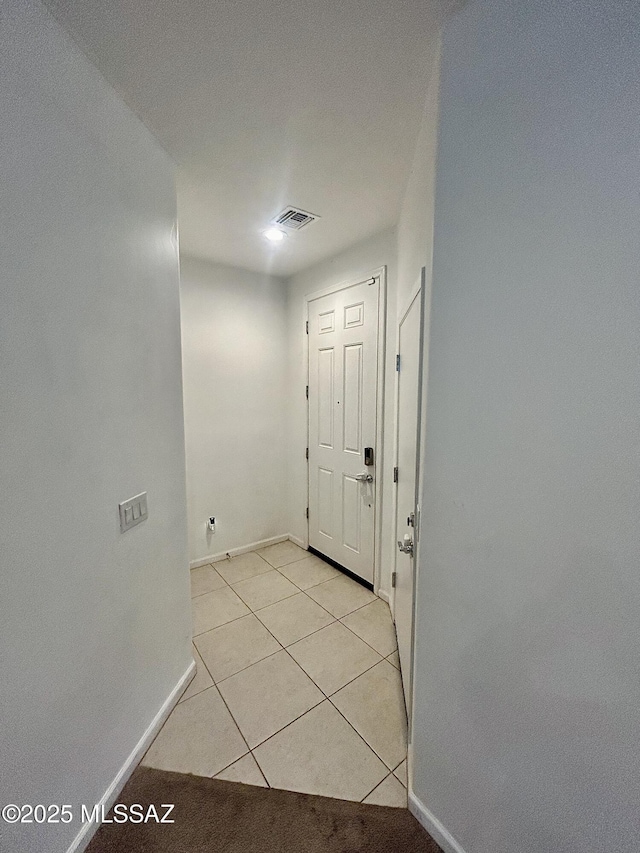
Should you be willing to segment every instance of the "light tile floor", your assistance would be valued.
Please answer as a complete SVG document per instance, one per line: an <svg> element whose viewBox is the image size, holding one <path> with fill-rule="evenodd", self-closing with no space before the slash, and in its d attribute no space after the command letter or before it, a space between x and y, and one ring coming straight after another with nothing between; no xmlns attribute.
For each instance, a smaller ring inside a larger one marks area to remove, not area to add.
<svg viewBox="0 0 640 853"><path fill-rule="evenodd" d="M195 676L142 761L146 766L381 805L406 807L406 715L401 684L395 632L388 606L365 588L291 542L287 541L191 571Z"/></svg>

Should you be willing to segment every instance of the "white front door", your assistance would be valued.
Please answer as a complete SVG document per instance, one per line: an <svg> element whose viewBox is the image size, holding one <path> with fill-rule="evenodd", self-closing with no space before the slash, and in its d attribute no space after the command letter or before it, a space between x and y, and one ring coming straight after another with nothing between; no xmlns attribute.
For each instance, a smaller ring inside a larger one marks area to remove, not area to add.
<svg viewBox="0 0 640 853"><path fill-rule="evenodd" d="M414 555L418 518L417 494L421 397L422 334L425 269L399 319L398 337L397 410L396 414L397 434L397 493L395 530L396 548L396 581L393 608L406 704L410 708L414 590Z"/></svg>
<svg viewBox="0 0 640 853"><path fill-rule="evenodd" d="M311 300L308 304L309 383L309 545L369 583L373 583L377 452L376 435L378 340L380 277L374 277Z"/></svg>

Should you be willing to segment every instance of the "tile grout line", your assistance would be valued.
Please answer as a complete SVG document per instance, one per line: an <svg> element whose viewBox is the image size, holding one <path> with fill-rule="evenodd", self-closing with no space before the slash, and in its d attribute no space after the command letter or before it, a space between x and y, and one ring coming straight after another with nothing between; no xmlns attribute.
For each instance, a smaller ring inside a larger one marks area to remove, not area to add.
<svg viewBox="0 0 640 853"><path fill-rule="evenodd" d="M262 775L269 788L271 787L261 766L256 755L254 754L253 750L260 746L272 737L282 731L294 722L299 719L311 710L319 705L328 698L318 686L313 681L310 677L287 651L286 647L283 646L277 638L272 633L266 625L260 620L259 621L267 631L281 647L278 651L271 654L260 660L255 662L237 672L242 672L248 669L252 666L280 653L280 651L286 651L290 658L306 677L312 682L323 695L323 699L322 699L306 711L301 714L293 720L286 724L286 725L252 748L249 746L248 742L243 734L239 724L228 706L226 702L225 705L231 716L233 720L240 732L249 750L257 764ZM213 678L213 676L207 666L207 670L223 700L223 702L225 701L220 691L217 684ZM231 678L238 673L235 673L227 678ZM252 612L253 614L257 616L256 612ZM221 682L228 679L222 679ZM328 627L327 625L322 627ZM334 622L338 620L334 620ZM206 668L206 662L205 665Z"/></svg>
<svg viewBox="0 0 640 853"><path fill-rule="evenodd" d="M251 611L249 614L245 614L241 617L237 617L234 619L220 625L194 636L193 638L193 642L201 658L202 656L195 642L196 639L203 636L207 633L211 633L213 631L231 624L240 620L246 618L251 615L255 616L259 621L261 626L265 628L267 631L279 645L281 647L277 651L273 652L268 655L253 662L231 674L222 679L217 680L213 679L213 677L208 667L206 667L213 681L216 686L226 680L241 672L243 672L249 668L273 656L281 651L286 651L288 647L283 645L273 633L269 629L266 624L261 621L258 615L258 611ZM309 634L297 639L287 645L291 646L318 633L326 628L332 626L340 621L334 617L332 617L334 621L315 630ZM372 665L374 666L386 659L383 655L382 657L379 652L375 652L380 656L381 660ZM305 675L310 678L310 676L305 671ZM297 662L296 660L297 665L300 666ZM278 601L274 603L279 603ZM265 607L261 609L266 609ZM207 687L203 689L208 689ZM342 689L341 687L337 689ZM202 690L198 692L203 692ZM193 695L198 695L197 693ZM203 660L204 663L204 657Z"/></svg>
<svg viewBox="0 0 640 853"><path fill-rule="evenodd" d="M196 649L204 664L207 671L212 679L214 685L217 687L225 681L270 658L278 654L282 651L286 651L291 658L302 671L314 684L323 694L326 699L329 699L337 693L354 682L358 678L371 670L387 659L374 649L369 646L381 659L375 662L346 682L330 694L328 694L316 683L312 677L293 656L289 651L290 647L298 643L303 641L325 629L339 623L339 620L335 620L334 622L320 628L308 635L292 642L289 646L284 646L270 630L261 621L260 623L275 641L279 644L280 648L273 652L255 661L228 675L221 679L215 680L202 655L196 645ZM190 699L209 688L205 688L189 698ZM217 627L224 627L232 623L230 622ZM247 618L248 615L257 615L252 613L239 618ZM231 621L240 621L238 619ZM189 700L185 698L184 702ZM201 633L198 637L203 636Z"/></svg>
<svg viewBox="0 0 640 853"><path fill-rule="evenodd" d="M239 733L246 746L248 751L251 752L251 749L241 729L231 711L228 705L218 687L213 676L208 667L202 655L200 656L207 671L213 682L213 686L214 686L224 705ZM237 760L244 756L240 756ZM194 695L199 695L198 693ZM194 698L193 696L189 698ZM184 701L189 701L188 699Z"/></svg>
<svg viewBox="0 0 640 853"><path fill-rule="evenodd" d="M225 767L212 777L202 777L207 778L216 779L219 775L221 773L233 766L236 763L249 755L252 757L258 767L261 776L266 784L267 788L271 787L268 782L266 778L251 749L249 751L241 756L237 759ZM249 783L241 783L244 784L251 784ZM227 779L222 781L228 781Z"/></svg>
<svg viewBox="0 0 640 853"><path fill-rule="evenodd" d="M260 623L268 632L281 647L277 650L267 655L245 666L233 673L223 678L224 679L214 680L214 684L217 686L223 682L233 677L241 672L243 672L255 665L283 651L288 651L288 648L312 636L329 627L338 623L340 621L334 619L334 622L328 624L312 632L312 633L298 639L289 644L289 646L283 646L281 642L277 638L274 634L271 633L266 625L260 621ZM349 684L358 677L366 672L386 659L377 652L381 660L377 661L365 670L364 670L348 682L347 682L335 691L333 692L335 693L337 692ZM313 681L312 677L307 673L295 659L292 655L290 655L297 665L301 668L305 675ZM257 617L257 613L253 612L239 618L247 618L247 616L252 615ZM227 623L223 623L223 625L217 627L224 627L227 625L231 624L231 622ZM207 666L207 670L212 678L213 679L210 671ZM329 698L330 695L325 694L325 698ZM314 680L314 684L320 689L319 684L318 686ZM203 634L199 634L198 637L204 636ZM202 656L198 649L199 656L202 657ZM211 629L211 631L218 629L216 627L215 629ZM234 622L240 619L235 619ZM210 633L209 631L204 633ZM204 690L209 688L203 688ZM198 692L203 692L202 690ZM193 695L198 695L197 693Z"/></svg>
<svg viewBox="0 0 640 853"><path fill-rule="evenodd" d="M343 685L331 694L327 694L313 679L293 657L286 647L285 646L284 651L287 651L290 657L292 658L297 665L311 681L315 684L318 689L322 692L325 699L331 701L331 697L350 684L362 675L369 671L379 664L382 661L378 661L356 676L348 682ZM338 710L340 709L336 708L343 717L344 715ZM334 703L332 701L331 704L335 707ZM303 713L302 715L299 716L303 716ZM349 722L348 719L347 722ZM353 725L352 728L354 728ZM302 638L305 639L307 638ZM303 712L306 713L308 712Z"/></svg>
<svg viewBox="0 0 640 853"><path fill-rule="evenodd" d="M400 779L397 777L396 772L401 765L402 763L407 761L407 757L406 757L393 769L392 773L394 776L407 791L408 789L408 783L407 785ZM407 768L407 782L408 780L408 766Z"/></svg>
<svg viewBox="0 0 640 853"><path fill-rule="evenodd" d="M391 773L394 772L390 769L388 764L366 740L362 734L357 730L353 724L337 706L332 702L331 697L327 697L327 699L335 709L346 721L356 733L369 748L377 758L381 761L385 768L388 768Z"/></svg>
<svg viewBox="0 0 640 853"><path fill-rule="evenodd" d="M393 776L393 772L391 770L388 775L387 775L372 789L359 801L364 804L364 800L368 797L381 785L391 776Z"/></svg>
<svg viewBox="0 0 640 853"><path fill-rule="evenodd" d="M203 778L208 778L215 779L221 773L233 766L236 762L241 760L252 753L250 749L247 752L224 767L217 773L212 776L206 777L200 777Z"/></svg>
<svg viewBox="0 0 640 853"><path fill-rule="evenodd" d="M271 785L269 783L263 770L252 751L251 750L251 754L253 759L256 764L261 775L264 780L267 787L267 788L271 788Z"/></svg>
<svg viewBox="0 0 640 853"><path fill-rule="evenodd" d="M264 609L267 607L271 606L294 596L298 594L298 590L297 587L295 592L285 595L284 597L273 602L258 609ZM238 591L234 589L234 591L246 606L250 609L251 613L255 614L255 611L248 602L243 599L241 595ZM263 573L263 575L259 575L256 577L260 577L267 573ZM249 578L248 580L253 580L253 578ZM231 588L233 589L233 585Z"/></svg>
<svg viewBox="0 0 640 853"><path fill-rule="evenodd" d="M308 590L316 588L317 586L321 586L323 583L327 583L336 578L330 578L329 580L320 582L320 583L304 589L298 587L299 590L307 595L308 599L309 598L325 610L331 615L333 616L334 620L342 624L371 649L381 656L382 659L386 659L394 653L397 649L397 635L396 638L396 645L394 649L386 656L374 647L366 640L354 631L349 625L345 624L342 620L363 609L368 606L375 604L379 601L384 601L379 596L375 596L375 593L372 593L375 597L373 601L369 601L362 605L347 613L340 617L337 617L316 601L308 594ZM392 628L393 626L394 635L396 634L395 627L393 624L393 620L391 620ZM292 583L297 586L294 581L289 581ZM285 575L281 572L286 579L289 580ZM284 565L292 565L292 563ZM299 562L298 560L293 562ZM299 639L305 639L304 637ZM321 628L317 630L322 630ZM316 633L315 631L311 633ZM293 642L298 642L297 640ZM280 571L280 569L277 570Z"/></svg>
<svg viewBox="0 0 640 853"><path fill-rule="evenodd" d="M246 552L243 554L236 555L228 559L225 558L217 562L220 563L227 563L231 564L236 558L245 556L248 554L255 554L268 566L272 569L275 568L263 557L256 550ZM219 576L223 579L228 586L232 586L215 567L216 567L217 563L207 564L207 565L211 565ZM241 579L244 580L249 580L267 572L258 572L260 573ZM235 581L238 583L242 581Z"/></svg>
<svg viewBox="0 0 640 853"><path fill-rule="evenodd" d="M217 627L221 627L226 624L233 622L250 614L255 615L263 626L274 639L281 647L279 650L261 659L261 660L265 660L277 654L281 651L286 651L289 657L300 670L314 685L318 689L324 698L318 702L277 731L252 748L249 745L238 723L227 704L218 687L218 683L214 678L201 655L200 656L203 661L204 665L212 680L213 684L216 688L227 710L234 722L241 736L247 747L248 751L254 759L268 787L272 787L269 784L257 758L254 753L254 750L261 746L273 737L283 731L291 725L299 720L313 709L318 707L325 701L329 701L331 705L345 721L365 745L382 763L386 770L388 769L388 765L366 740L349 720L331 700L331 696L333 696L341 690L346 687L362 675L368 672L388 657L383 655L379 652L365 640L357 634L340 620L375 602L377 600L382 600L377 595L373 601L369 601L364 604L345 614L341 617L337 617L308 595L306 590L299 588L296 583L285 576L280 570L283 567L305 559L304 557L299 560L295 560L280 567L273 566L266 560L258 554L264 562L279 573L283 577L295 586L312 601L331 616L334 621L306 636L309 637L316 633L333 624L340 623L355 636L363 642L381 658L378 661L356 676L331 694L328 696L295 659L288 650L288 647L282 645L282 644L262 621L258 615L258 611L254 611L242 598L240 594L234 589L232 584L230 584L220 575L227 586L233 589L235 593L245 606L249 607L250 613L229 621ZM394 775L395 781L400 781L395 776L392 768L383 778L360 802L362 802L368 796L383 782L387 779L389 775ZM335 579L331 577L328 581L324 581L319 584L314 585L314 587L308 587L308 589L312 589L316 587ZM262 661L257 661L237 672L244 671L257 663ZM307 637L303 637L288 644L291 646ZM283 601L293 597L297 592L291 595L279 600L279 601ZM206 631L192 637L192 640L195 641L195 636L200 636L205 633L209 633ZM403 758L395 768L399 767L406 758ZM257 575L251 577L257 577L267 572L262 572ZM397 650L397 646L389 655L391 655ZM236 761L248 754L246 753L239 757ZM229 678L238 673L234 673L226 678ZM273 605L267 605L260 610ZM228 679L222 679L219 683L220 683ZM249 580L252 578L246 578L242 580ZM218 772L223 772L225 768ZM275 602L272 604L276 604L280 602ZM234 761L228 767L235 763ZM214 628L208 630L216 630ZM236 582L241 584L241 581Z"/></svg>
<svg viewBox="0 0 640 853"><path fill-rule="evenodd" d="M290 721L250 749L253 751L264 745L268 741L285 730L299 720L304 716L322 704L327 700L327 697L322 694L322 698L313 705L299 715L294 719Z"/></svg>
<svg viewBox="0 0 640 853"><path fill-rule="evenodd" d="M207 629L207 630L199 632L198 634L192 634L192 640L194 643L196 638L225 625L229 624L245 617L251 615L252 611L249 610L249 613L245 613L241 615L220 624Z"/></svg>
<svg viewBox="0 0 640 853"><path fill-rule="evenodd" d="M216 568L217 563L227 562L225 558L225 560L221 560L216 563L207 563L201 566L194 567L189 569L190 577L192 572L198 571L204 568L209 568L213 569L222 580L225 580Z"/></svg>
<svg viewBox="0 0 640 853"><path fill-rule="evenodd" d="M217 681L214 679L212 674L205 662L205 666L216 687L221 683L238 674L245 671L256 664L268 659L268 658L280 653L280 651L284 651L286 649L275 636L261 620L259 620L260 623L271 636L280 647L277 651L270 654L256 661L224 678ZM257 617L255 612L253 610L250 614L246 614L245 617L240 617L245 619L247 615L252 615ZM224 625L231 623L225 623L219 627L224 627ZM199 653L204 663L204 658L203 658L199 651ZM215 628L210 630L216 630ZM231 620L234 621L239 621L237 620Z"/></svg>
<svg viewBox="0 0 640 853"><path fill-rule="evenodd" d="M332 694L328 695L325 692L305 671L302 667L288 651L286 646L283 649L307 678L309 678L312 682L322 694L324 698L318 703L312 706L282 728L275 732L263 741L252 748L256 749L260 746L304 716L319 705L325 701L329 701L331 705L340 715L368 748L382 763L387 770L391 773L393 772L385 761L380 757L376 751L357 730L351 722L331 700L331 696L338 692L374 667L381 663L384 658L382 658L366 670L344 685Z"/></svg>
<svg viewBox="0 0 640 853"><path fill-rule="evenodd" d="M255 746L251 751L255 750L262 746L274 737L280 734L326 701L330 702L331 705L347 723L372 754L380 761L387 772L383 778L365 796L367 796L385 780L388 775L392 775L393 771L389 770L387 763L383 761L377 753L367 742L362 735L358 732L347 718L341 713L323 692L324 698L301 714L295 719L291 721ZM258 758L254 753L254 758L260 767ZM362 802L362 800L356 801L351 802Z"/></svg>
<svg viewBox="0 0 640 853"><path fill-rule="evenodd" d="M342 620L375 602L368 602L368 603L346 614L342 617L333 617L346 628L355 636L363 642L370 648L378 654L381 658L386 660L387 656L381 653L366 640L358 634L351 628L342 621ZM393 654L397 649L397 643L395 648L391 653L390 651L389 656ZM395 634L395 627L394 632Z"/></svg>
<svg viewBox="0 0 640 853"><path fill-rule="evenodd" d="M344 627L351 631L351 633L363 642L370 648L374 651L384 659L393 654L397 649L397 643L396 648L391 651L389 655L385 655L380 652L376 649L369 643L341 620L366 607L374 603L378 600L382 601L383 600L376 596L376 601L369 601L362 605L347 613L340 617L336 616L316 601L308 594L306 589L303 589L299 587L292 581L289 582L293 584L297 587L297 592L287 596L269 605L266 605L254 611L250 606L233 587L230 583L229 585L242 601L251 611L255 615L259 618L258 613L260 611L279 603L281 601L283 601L293 597L300 592L306 595L313 603L317 605L326 612L333 618L334 622L339 622L344 625ZM331 581L324 581L319 584L306 588L311 589ZM289 644L290 645L301 640L307 637L302 637L296 640ZM323 628L320 628L310 634L305 636L310 636ZM280 573L286 580L290 580L287 577L280 572ZM266 629L269 630L265 624L260 620ZM244 580L249 580L254 578L248 578ZM273 567L276 571L280 571L274 567ZM334 578L329 579L334 581ZM194 636L201 636L199 634ZM293 562L299 562L298 560ZM323 626L324 628L329 626ZM292 565L290 564L284 564L287 565ZM238 618L243 618L241 617L235 617ZM237 621L235 620L229 620L232 621ZM228 623L222 623L225 624L230 624ZM218 627L223 627L221 626L215 626ZM214 629L208 629L211 630L216 630ZM200 632L203 633L208 633L206 632ZM237 582L241 583L242 581ZM261 575L257 575L256 577Z"/></svg>
<svg viewBox="0 0 640 853"><path fill-rule="evenodd" d="M318 707L326 701L330 702L331 705L347 723L365 745L382 763L388 772L365 796L359 801L353 801L356 802L363 802L365 798L371 794L380 784L387 779L389 775L393 775L400 784L402 784L395 775L393 770L389 770L389 766L378 754L375 750L357 730L344 714L331 701L331 697L324 693L324 691L317 685L288 652L286 648L283 648L278 651L266 657L271 657L281 652L279 651L285 651L306 677L310 679L312 682L322 694L323 698L318 702L313 705L294 719L281 728L274 732L262 741L253 747L250 747L247 740L231 710L219 689L218 686L213 677L203 658L202 658L204 665L213 681L213 684L209 687L190 697L183 702L185 703L205 692L215 686L217 692L243 740L247 748L247 751L224 767L211 777L202 777L205 778L215 778L238 761L250 754L252 755L268 788L272 788L269 783L259 762L258 757L254 754L254 750L263 745L299 720L311 711ZM399 767L406 758L403 758L398 764L395 769ZM265 660L268 658L264 658L261 660ZM343 688L339 688L337 692ZM166 720L163 729L166 724ZM370 670L365 670L366 672ZM158 732L159 737L160 732ZM368 668L372 669L373 667Z"/></svg>
<svg viewBox="0 0 640 853"><path fill-rule="evenodd" d="M257 743L255 747L248 749L252 752L253 755L253 750L260 746L272 737L279 733L285 729L290 725L298 720L307 713L311 710L319 705L323 702L328 699L328 698L321 689L310 677L304 670L300 665L287 650L287 648L280 643L280 642L264 623L262 623L261 619L260 621L268 632L274 639L274 640L280 644L281 648L278 652L275 652L271 655L267 656L267 658L263 658L262 660L266 660L268 658L280 653L280 651L283 651L287 653L289 657L305 676L305 677L309 679L312 683L320 692L323 696L323 699L322 699L317 703L306 710L306 711L299 715L293 720L288 723L283 727L258 744ZM255 758L256 762L260 768L261 772L263 772L261 767L260 766L257 758L254 754L254 760ZM244 671L249 668L256 664L251 664L249 667L245 667L244 669L239 671ZM238 725L237 720L236 722L235 718L232 713L232 716L236 725ZM323 628L318 629L318 631L323 630L324 627L328 627L328 625L327 626L323 626ZM334 623L329 623L329 624L333 624L338 621L334 618ZM268 781L265 775L265 779L268 785ZM209 673L213 680L213 677L210 672ZM262 661L258 661L254 663L259 663ZM245 738L245 741L247 744L248 747L248 743ZM258 618L256 613L253 614ZM229 676L229 678L233 677L234 676ZM217 685L214 680L214 685L215 683L217 687ZM229 713L231 713L230 709L229 708ZM311 632L313 633L317 633L317 631L315 632ZM298 640L294 641L294 642L298 642ZM310 635L312 634L308 635L306 636L312 636ZM306 639L304 638L299 638L302 639ZM238 673L234 673L234 675L236 674ZM244 736L243 734L243 738L244 740ZM292 644L289 645L293 645L293 643ZM209 672L208 668L207 669ZM227 679L222 679L225 680ZM263 775L264 777L264 772Z"/></svg>
<svg viewBox="0 0 640 853"><path fill-rule="evenodd" d="M196 598L198 598L209 593L218 591L226 586L230 586L226 581L220 574L216 572L216 573L222 582L224 586L219 586L214 589L205 591L204 593L199 593L195 595L191 595L192 602ZM194 569L189 571L195 571Z"/></svg>
<svg viewBox="0 0 640 853"><path fill-rule="evenodd" d="M221 683L229 678L231 678L235 675L241 672L245 671L256 664L268 659L270 657L272 657L277 654L281 651L285 651L293 661L296 665L303 673L317 688L323 694L324 698L322 701L325 699L330 701L331 704L346 721L349 725L363 741L367 746L382 762L386 767L388 767L387 763L383 760L373 748L357 730L352 724L345 716L336 706L333 702L331 702L331 697L350 684L362 675L369 671L386 659L384 656L380 655L380 653L363 640L359 636L352 631L350 632L360 639L380 657L380 660L377 661L365 670L357 675L355 676L331 694L327 694L311 677L295 659L288 651L288 647L282 645L282 643L278 639L260 619L260 622L265 628L268 632L281 647L278 651L272 653L259 660L254 662L255 663L250 664L246 667L244 667L236 673L231 674L233 675L228 676L224 679L222 679L218 682L214 679L205 662L205 666L211 677L216 688L220 682ZM275 732L259 744L257 744L255 748L265 742L276 734L277 734L281 731L306 714L310 709L311 711L313 707L317 707L318 702L317 704L308 709L297 717L292 721L282 728ZM305 637L300 638L294 642L288 645L293 645L298 642L316 633L317 633L327 627L331 627L329 626L340 622L340 620L328 612L330 611L325 611L331 615L334 621L328 625L322 627L313 632ZM236 725L240 728L238 723L228 707L227 705L228 710L231 714L234 721ZM252 611L252 614L256 616L259 620L258 612ZM343 626L349 630L350 630L347 625ZM245 741L248 747L248 742L247 742L245 738ZM237 619L230 621L238 621ZM372 602L368 602L367 604L373 603ZM231 624L229 623L222 623L225 624ZM285 598L280 600L286 600ZM266 609L265 607L260 609ZM351 614L345 614L346 616ZM244 735L242 735L242 736L244 740ZM248 613L244 616L249 615ZM238 617L241 618L246 618L244 617ZM267 606L272 606L271 604ZM356 609L361 609L360 607ZM356 612L355 610L351 612ZM222 627L221 625L217 627ZM214 628L210 630L215 630ZM364 605L362 606L368 606ZM279 602L274 602L277 603ZM342 624L344 623L339 623ZM184 700L187 701L189 700ZM226 706L226 701L225 704ZM251 752L251 748L250 749Z"/></svg>
<svg viewBox="0 0 640 853"><path fill-rule="evenodd" d="M373 664L353 678L327 696L327 699L331 700L331 697L336 695L339 692L351 684L356 680L380 664L384 658L380 658L382 659Z"/></svg>
<svg viewBox="0 0 640 853"><path fill-rule="evenodd" d="M333 619L333 623L329 623L329 624L318 629L303 637L299 638L288 644L290 646L310 636L337 622L341 624L362 642L366 645L373 651L380 656L381 660L386 660L390 663L391 662L387 659L397 651L397 641L396 646L389 654L390 655L385 655L378 650L374 647L366 640L358 634L351 628L342 621L344 619L356 612L376 602L368 602L365 604L348 613L341 617L337 617L313 599L311 596L307 595L308 598L328 613ZM228 585L240 599L245 606L249 608L250 612L249 614L243 614L243 616L236 617L233 619L207 630L200 633L196 635L192 635L192 640L195 646L195 638L203 635L204 634L229 624L232 622L237 621L242 618L244 618L248 615L254 615L271 635L280 644L283 649L286 648L270 630L267 626L258 615L258 612L288 599L293 597L298 594L298 591L306 594L306 590L302 590L299 587L297 592L288 595L281 599L273 603L257 609L255 610L247 603L235 589L233 589L233 585L229 584ZM241 670L237 670L239 672L249 667L245 667ZM248 578L244 580L250 580L254 578ZM258 575L254 577L258 577L262 575ZM286 576L282 575L287 580ZM214 593L217 590L213 590ZM231 675L236 674L235 672ZM249 664L250 666L254 664ZM231 677L230 675L226 677ZM255 663L260 662L256 661ZM241 581L237 583L241 583ZM272 655L266 656L268 657ZM289 582L293 583L292 581ZM379 663L380 661L376 662ZM394 631L395 634L395 628Z"/></svg>
<svg viewBox="0 0 640 853"><path fill-rule="evenodd" d="M298 563L315 556L316 555L310 554L309 556L285 564L284 564L276 569L285 577L287 577L282 570L291 566L295 566L297 562ZM340 574L337 569L335 570L336 574L331 577L321 581L308 587L308 589L315 587L334 579ZM295 581L294 581L289 578L287 578L290 582L295 584L301 591L305 590L297 585ZM330 568L332 568L329 563L325 564Z"/></svg>
<svg viewBox="0 0 640 853"><path fill-rule="evenodd" d="M342 621L347 616L349 616L352 614L346 614L346 616L341 618L337 620L346 628L363 642L370 648L378 654L384 661L397 650L397 644L395 649L387 656L382 653ZM394 635L395 633L395 627L394 629Z"/></svg>
<svg viewBox="0 0 640 853"><path fill-rule="evenodd" d="M264 561L266 565L270 566L272 570L278 571L283 577L295 586L301 592L307 594L307 590L317 587L336 579L336 577L341 577L340 573L333 577L319 583L311 586L304 589L298 586L295 582L290 580L281 570L281 569L294 564L317 555L310 554L308 551L306 552L307 556L294 560L289 563L285 563L280 566L275 566L263 557L260 555L258 551L251 551L245 553L255 553L260 559ZM368 605L373 603L377 600L382 600L372 592L372 595L374 595L374 601L370 601L363 605L361 605L348 613L347 613L340 617L335 617L333 618L339 620L346 617ZM204 564L212 567L225 584L233 589L234 584L227 581L226 580L215 567L216 563ZM235 584L240 583L246 580L250 580L260 576L262 574L266 574L266 572L262 572L255 575L253 575L247 578L244 578L240 581L236 581ZM307 596L326 611L326 608L321 605L317 602L309 595ZM200 596L209 593L202 593L197 596L192 596L192 600ZM236 555L235 557L229 558L232 560L245 555ZM234 589L233 591L241 598L240 594ZM221 560L217 562L225 562L225 560ZM218 590L212 590L209 592L214 592ZM191 572L197 569L190 569ZM241 599L245 605L244 599ZM330 565L328 562L327 564L329 567ZM349 576L344 575L345 578ZM355 581L352 582L357 585ZM272 547L271 545L266 547ZM195 568L201 568L200 566ZM286 597L292 597L291 595ZM294 593L293 595L298 593ZM249 606L248 604L245 606ZM221 587L217 588L220 589Z"/></svg>
<svg viewBox="0 0 640 853"><path fill-rule="evenodd" d="M311 632L311 633L297 639L288 644L289 646L294 644L315 634L338 621L334 617L333 621ZM260 621L263 626L271 633L271 632L265 623L264 624L258 615L258 612L253 613ZM285 646L279 641L283 649L288 648ZM272 634L272 636L276 636Z"/></svg>
<svg viewBox="0 0 640 853"><path fill-rule="evenodd" d="M196 595L192 595L191 597L191 601L193 601L204 596L220 590L224 588L222 587L217 587L217 588L213 590L209 590L203 593L200 593ZM225 586L230 586L226 583L225 581Z"/></svg>
<svg viewBox="0 0 640 853"><path fill-rule="evenodd" d="M255 754L251 750L251 754L258 767L261 774L267 784L269 788L271 787L261 766Z"/></svg>
<svg viewBox="0 0 640 853"><path fill-rule="evenodd" d="M247 748L247 752L244 753L218 772L222 772L236 762L251 752L251 750L242 732L220 692L202 656L200 656L207 671L212 680L212 685L201 690L184 700L180 700L176 704L140 760L138 766L142 764L144 758L154 744L176 709L180 705L184 705L193 699L201 695L207 691L215 687L218 694L237 728L239 733ZM200 778L215 778L216 774L212 776L204 776Z"/></svg>
<svg viewBox="0 0 640 853"><path fill-rule="evenodd" d="M304 589L295 584L295 581L289 581L298 587L297 588L302 592L315 603L327 612L332 616L333 616L334 620L340 622L348 629L357 637L368 645L372 649L384 659L386 659L390 655L394 653L397 649L397 641L396 644L396 648L389 653L389 655L385 655L380 652L376 649L362 637L359 635L352 629L342 621L344 619L356 612L370 605L377 603L377 601L384 601L380 597L375 595L375 593L371 593L375 596L373 601L369 601L362 605L347 613L340 617L338 617L333 614L325 607L315 600L308 592L308 590L314 589L324 584L324 583L328 583L333 580L335 580L335 577L327 580L306 588ZM296 562L301 562L299 561L294 561L288 564L284 564L284 566L278 568L277 571L286 566L292 565ZM280 572L286 580L291 580L285 576L282 572ZM336 577L340 577L339 573ZM353 581L354 585L357 582ZM291 595L287 597L292 597ZM304 639L303 637L299 639ZM394 632L395 634L395 627ZM393 626L393 620L392 623ZM316 555L311 555L314 556ZM306 558L301 558L304 559ZM329 565L331 564L326 564ZM283 600L285 599L280 599ZM263 609L265 608L260 608ZM323 629L318 629L321 630ZM296 642L298 641L293 641Z"/></svg>
<svg viewBox="0 0 640 853"><path fill-rule="evenodd" d="M340 617L338 617L328 611L327 608L317 602L313 597L308 594L306 590L300 590L311 600L316 604L321 607L332 615L334 619L338 621L343 618L350 615L374 602L369 601L362 605L349 612L344 614ZM310 587L309 589L314 589L323 584L319 584L314 587ZM326 581L322 583L328 583L331 581Z"/></svg>
<svg viewBox="0 0 640 853"><path fill-rule="evenodd" d="M322 692L325 699L330 699L330 697L350 684L362 675L369 671L386 659L377 652L373 651L381 658L351 679L332 693L328 694L315 682L311 675L305 671L301 664L297 661L289 651L290 647L314 635L327 628L339 623L339 620L334 619L334 622L322 627L311 633L290 643L289 646L284 646L265 624L261 622L270 635L279 643L280 647L277 651L270 654L226 677L218 682L214 680L214 684L217 685L239 673L245 671L251 667L280 653L280 651L285 651L307 678L309 678L316 687ZM304 711L297 719L304 715L308 711ZM252 615L258 615L254 613Z"/></svg>
<svg viewBox="0 0 640 853"><path fill-rule="evenodd" d="M214 682L217 686L239 674L256 665L263 662L285 650L282 646L277 650L269 654L264 657L259 659L237 671L228 676L225 676L225 678L221 679L217 682Z"/></svg>
<svg viewBox="0 0 640 853"><path fill-rule="evenodd" d="M326 701L327 701L327 697L323 693L323 698L298 716L261 741L252 748L252 751L257 749L262 746L278 734L280 734L296 722Z"/></svg>

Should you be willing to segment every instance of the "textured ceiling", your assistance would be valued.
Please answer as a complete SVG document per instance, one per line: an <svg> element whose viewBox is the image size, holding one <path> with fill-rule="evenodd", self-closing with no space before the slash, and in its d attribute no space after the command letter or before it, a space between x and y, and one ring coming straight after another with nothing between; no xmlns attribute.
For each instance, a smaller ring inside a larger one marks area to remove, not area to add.
<svg viewBox="0 0 640 853"><path fill-rule="evenodd" d="M305 267L395 222L412 160L437 33L439 4L412 0L272 0L268 3L252 0L48 0L49 8L178 164L178 196L181 251L228 264L286 275ZM261 231L287 203L320 215L320 220L274 247L266 241Z"/></svg>

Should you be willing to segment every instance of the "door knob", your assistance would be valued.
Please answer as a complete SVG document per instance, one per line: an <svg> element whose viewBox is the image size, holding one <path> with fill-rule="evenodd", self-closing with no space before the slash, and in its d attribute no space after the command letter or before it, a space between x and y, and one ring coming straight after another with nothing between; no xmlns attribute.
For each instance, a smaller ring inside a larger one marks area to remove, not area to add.
<svg viewBox="0 0 640 853"><path fill-rule="evenodd" d="M406 533L403 539L398 541L398 548L401 552L409 554L410 557L413 557L414 549L414 545L410 535Z"/></svg>
<svg viewBox="0 0 640 853"><path fill-rule="evenodd" d="M370 483L373 482L373 477L371 474L367 473L362 473L357 475L356 474L355 478L357 481Z"/></svg>

